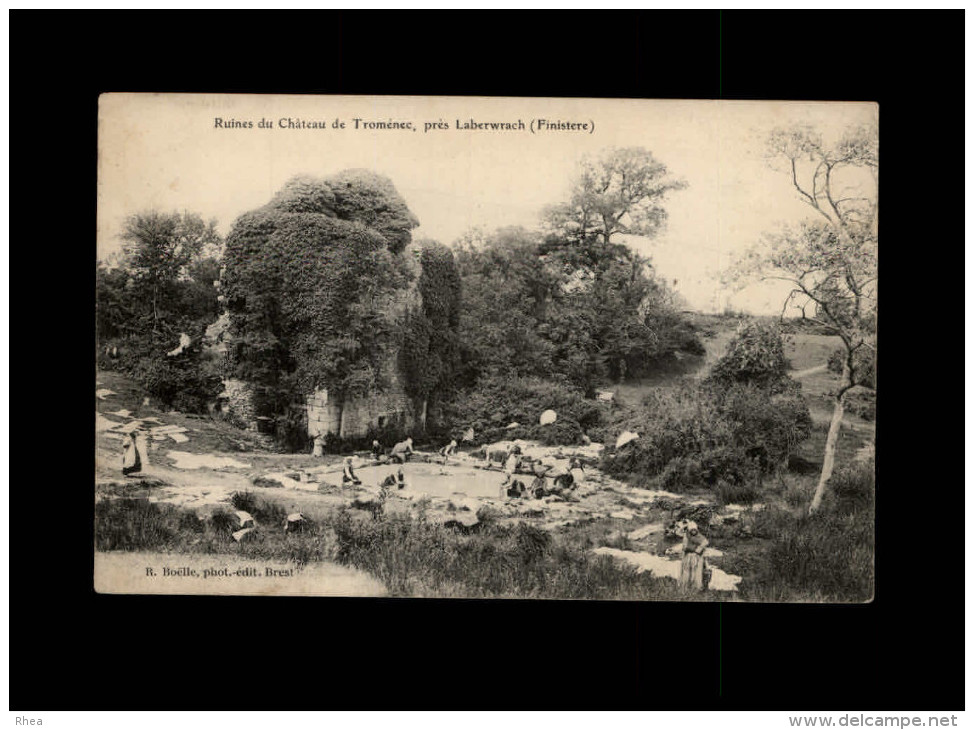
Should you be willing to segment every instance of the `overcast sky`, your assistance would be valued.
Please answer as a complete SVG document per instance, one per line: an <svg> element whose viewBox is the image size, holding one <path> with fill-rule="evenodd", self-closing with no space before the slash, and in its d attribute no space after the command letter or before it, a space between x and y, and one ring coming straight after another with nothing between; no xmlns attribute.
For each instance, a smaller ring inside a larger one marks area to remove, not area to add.
<svg viewBox="0 0 974 730"><path fill-rule="evenodd" d="M765 232L812 215L784 175L771 169L763 156L763 142L772 127L798 122L813 126L829 138L847 127L876 121L879 107L869 103L837 103L464 98L113 94L101 97L99 127L98 256L103 259L120 246L118 238L125 216L145 210L192 211L217 220L220 233L227 234L236 216L264 204L295 174L326 176L347 168L367 168L390 177L421 223L414 236L450 243L471 227L536 226L543 206L564 200L579 159L612 146L644 146L689 186L668 198L669 222L655 239L631 238L628 243L651 258L656 268L695 309L719 311L727 304L756 313L780 312L784 292L778 287L757 284L737 293L721 290L718 272ZM540 119L589 124L589 131L469 131L455 126L471 121L525 123ZM415 130L355 129L354 120L412 122ZM326 129L282 129L287 120L326 123ZM444 122L450 129L424 131L426 122ZM344 130L331 127L336 118L346 122ZM273 123L269 130L257 126L262 118ZM253 127L228 126L233 122L251 122Z"/></svg>

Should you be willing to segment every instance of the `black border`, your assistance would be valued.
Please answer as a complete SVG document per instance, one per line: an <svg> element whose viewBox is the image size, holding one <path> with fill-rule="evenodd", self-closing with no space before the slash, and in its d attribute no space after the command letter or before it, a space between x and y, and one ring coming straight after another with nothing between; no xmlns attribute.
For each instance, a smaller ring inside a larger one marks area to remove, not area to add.
<svg viewBox="0 0 974 730"><path fill-rule="evenodd" d="M11 12L11 225L10 434L10 708L15 710L328 709L930 709L963 708L963 487L942 468L963 462L956 312L961 306L956 272L963 205L963 13L637 12L447 13ZM805 606L99 596L91 592L90 395L91 359L97 96L102 91L140 91L864 100L880 102L884 234L881 377L889 389L878 439L880 480L876 599L866 606ZM246 639L254 654L233 658L221 650L229 638ZM282 647L297 641L306 647L299 657L283 658ZM296 685L290 661L303 665L304 685Z"/></svg>

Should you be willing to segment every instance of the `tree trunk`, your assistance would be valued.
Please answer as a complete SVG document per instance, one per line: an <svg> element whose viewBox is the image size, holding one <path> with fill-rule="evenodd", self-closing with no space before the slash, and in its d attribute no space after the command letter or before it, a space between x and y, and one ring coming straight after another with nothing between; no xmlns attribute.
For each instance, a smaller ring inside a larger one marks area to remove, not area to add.
<svg viewBox="0 0 974 730"><path fill-rule="evenodd" d="M825 447L822 472L809 508L809 514L814 514L819 508L823 498L825 487L833 472L837 442L844 413L844 395L853 386L850 362L853 353L849 352L844 360L842 378L843 383L836 396L835 404Z"/></svg>
<svg viewBox="0 0 974 730"><path fill-rule="evenodd" d="M809 510L809 514L814 514L819 508L823 498L825 487L833 472L837 441L844 413L844 406L843 401L844 391L840 391L839 395L837 396L826 442L824 454L822 471Z"/></svg>
<svg viewBox="0 0 974 730"><path fill-rule="evenodd" d="M428 399L424 398L422 402L421 416L420 417L422 434L426 432L427 417L428 411Z"/></svg>
<svg viewBox="0 0 974 730"><path fill-rule="evenodd" d="M345 418L346 410L344 401L343 397L342 403L339 408L339 427L338 431L339 439L344 440L346 435L345 430Z"/></svg>

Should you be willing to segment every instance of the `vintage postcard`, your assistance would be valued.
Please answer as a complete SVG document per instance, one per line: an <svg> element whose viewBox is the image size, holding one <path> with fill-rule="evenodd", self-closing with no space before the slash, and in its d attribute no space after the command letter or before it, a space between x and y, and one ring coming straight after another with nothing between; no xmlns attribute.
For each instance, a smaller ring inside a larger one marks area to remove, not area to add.
<svg viewBox="0 0 974 730"><path fill-rule="evenodd" d="M873 598L878 220L878 105L870 103L110 93L99 102L94 589L102 593L271 595L862 603Z"/></svg>

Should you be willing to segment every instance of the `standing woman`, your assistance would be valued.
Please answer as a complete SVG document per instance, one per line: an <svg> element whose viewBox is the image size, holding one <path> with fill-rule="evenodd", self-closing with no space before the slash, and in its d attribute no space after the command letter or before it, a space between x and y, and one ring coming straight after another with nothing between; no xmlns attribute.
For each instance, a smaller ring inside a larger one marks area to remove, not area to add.
<svg viewBox="0 0 974 730"><path fill-rule="evenodd" d="M683 541L683 554L679 582L680 586L684 588L691 588L698 591L703 590L703 582L704 562L703 553L709 542L699 531L697 524L689 521Z"/></svg>
<svg viewBox="0 0 974 730"><path fill-rule="evenodd" d="M123 445L122 470L123 475L127 476L131 474L141 472L147 463L147 459L143 458L144 445L140 441L141 432L137 429L130 432L129 437Z"/></svg>

